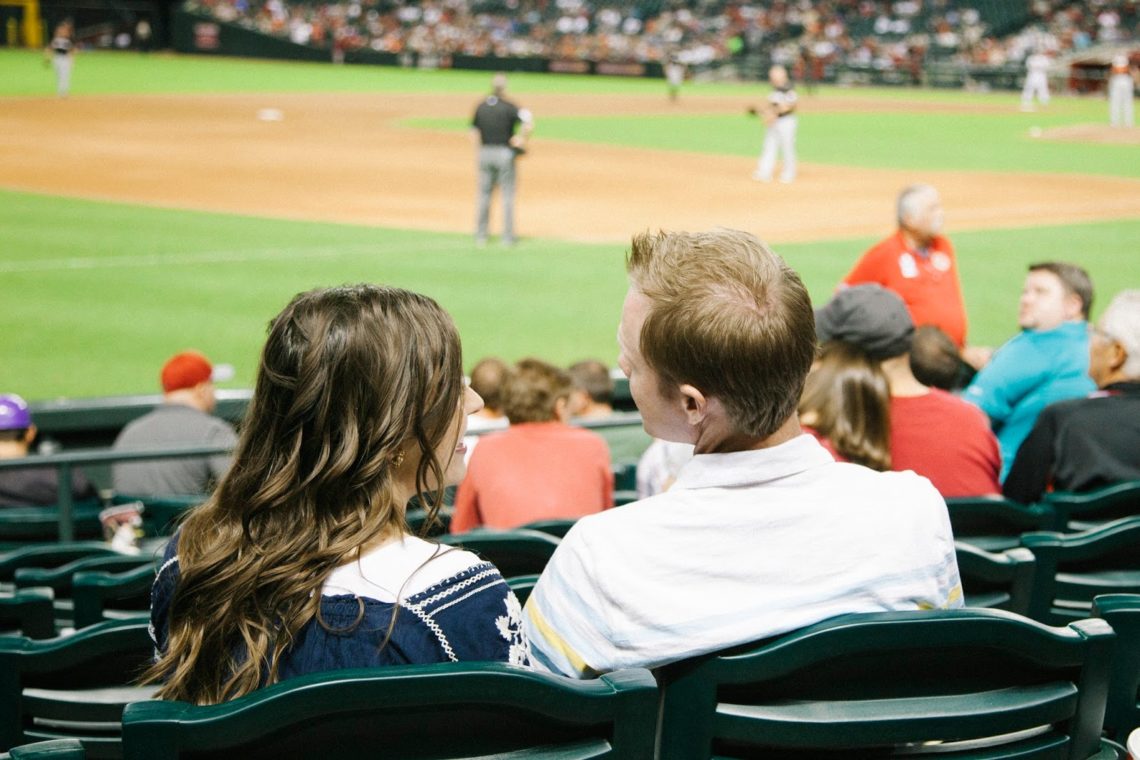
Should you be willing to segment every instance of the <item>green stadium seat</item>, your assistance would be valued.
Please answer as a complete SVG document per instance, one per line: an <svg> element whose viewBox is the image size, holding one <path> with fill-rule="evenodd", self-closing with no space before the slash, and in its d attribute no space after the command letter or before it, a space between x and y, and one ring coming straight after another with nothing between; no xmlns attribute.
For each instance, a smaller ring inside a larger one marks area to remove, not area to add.
<svg viewBox="0 0 1140 760"><path fill-rule="evenodd" d="M559 545L559 539L539 531L519 529L501 531L486 529L476 529L460 534L449 534L439 537L440 543L464 548L495 564L505 578L525 575L540 574Z"/></svg>
<svg viewBox="0 0 1140 760"><path fill-rule="evenodd" d="M162 537L172 535L184 514L190 509L203 503L209 497L200 494L190 495L179 495L163 497L141 497L118 493L112 500L113 505L122 505L134 503L140 503L142 507L141 515L144 535L148 537Z"/></svg>
<svg viewBox="0 0 1140 760"><path fill-rule="evenodd" d="M59 537L59 512L58 507L24 506L0 508L0 546L6 549L18 548L37 542L57 542ZM102 539L104 530L98 517L103 505L97 500L81 500L74 503L72 512L76 539Z"/></svg>
<svg viewBox="0 0 1140 760"><path fill-rule="evenodd" d="M1086 493L1057 492L1046 494L1043 504L1054 511L1057 515L1055 527L1045 529L1078 531L1089 529L1108 522L1134 516L1140 517L1140 481L1131 481L1110 486Z"/></svg>
<svg viewBox="0 0 1140 760"><path fill-rule="evenodd" d="M81 541L77 542L35 544L6 550L0 553L0 583L6 584L11 588L17 570L23 568L53 568L85 557L100 556L124 556L110 548L109 544L99 541Z"/></svg>
<svg viewBox="0 0 1140 760"><path fill-rule="evenodd" d="M663 690L660 756L662 760L757 757L881 757L928 752L939 758L1087 758L1098 751L1115 634L1103 620L1082 620L1065 628L1051 628L1003 610L957 610L872 613L841 616L768 641L667 665L657 673Z"/></svg>
<svg viewBox="0 0 1140 760"><path fill-rule="evenodd" d="M1034 576L1035 558L1028 549L1018 547L999 553L988 552L958 540L955 544L958 568L965 594L966 607L1002 609L1024 615L1028 609Z"/></svg>
<svg viewBox="0 0 1140 760"><path fill-rule="evenodd" d="M1099 594L1140 593L1140 518L1126 518L1086 532L1071 534L1052 532L1028 533L1022 536L1021 544L1035 555L1036 563L1027 616L1047 624L1058 625L1090 616L1092 600Z"/></svg>
<svg viewBox="0 0 1140 760"><path fill-rule="evenodd" d="M1059 529L1055 514L1048 505L1024 506L1011 501L995 497L977 497L973 498L951 498L946 500L955 539L973 545L990 552L999 552L1019 546L1020 534L1027 532Z"/></svg>
<svg viewBox="0 0 1140 760"><path fill-rule="evenodd" d="M552 519L535 521L519 527L522 529L532 530L548 534L560 539L564 537L571 527L576 523L577 519Z"/></svg>
<svg viewBox="0 0 1140 760"><path fill-rule="evenodd" d="M531 575L527 575L515 576L505 580L520 603L524 606L530 595L540 576L536 574Z"/></svg>
<svg viewBox="0 0 1140 760"><path fill-rule="evenodd" d="M7 635L13 634L25 636L32 639L43 639L55 636L56 629L54 616L53 595L49 589L26 589L20 591L0 593L0 634Z"/></svg>
<svg viewBox="0 0 1140 760"><path fill-rule="evenodd" d="M1104 724L1108 736L1123 744L1131 732L1140 728L1140 646L1140 594L1110 594L1096 597L1092 609L1093 614L1104 619L1111 625L1117 636L1117 644L1113 659L1113 667Z"/></svg>
<svg viewBox="0 0 1140 760"><path fill-rule="evenodd" d="M434 538L447 533L450 527L450 522L454 510L449 507L441 507L438 512L434 523L429 526L427 525L428 511L423 508L408 509L405 518L410 532L414 535L426 538Z"/></svg>
<svg viewBox="0 0 1140 760"><path fill-rule="evenodd" d="M125 703L150 698L154 688L130 686L152 659L153 645L145 622L111 621L52 639L37 641L22 637L0 637L0 752L22 744L49 739L74 738L82 741L90 758L119 757L121 750L121 716Z"/></svg>
<svg viewBox="0 0 1140 760"><path fill-rule="evenodd" d="M87 754L82 743L77 740L66 739L32 743L12 748L11 752L0 755L0 760L43 760L86 760Z"/></svg>
<svg viewBox="0 0 1140 760"><path fill-rule="evenodd" d="M594 680L580 681L542 674L499 663L446 663L431 665L333 671L290 679L221 705L197 706L179 702L150 701L129 705L123 715L123 747L126 760L152 760L241 758L245 760L290 757L443 759L605 758L647 760L652 757L658 693L652 675L645 669L618 671Z"/></svg>
<svg viewBox="0 0 1140 760"><path fill-rule="evenodd" d="M109 619L149 619L149 610L151 590L157 572L153 564L145 565L117 573L102 571L82 571L74 575L71 593L73 608L73 623L76 628L82 628Z"/></svg>

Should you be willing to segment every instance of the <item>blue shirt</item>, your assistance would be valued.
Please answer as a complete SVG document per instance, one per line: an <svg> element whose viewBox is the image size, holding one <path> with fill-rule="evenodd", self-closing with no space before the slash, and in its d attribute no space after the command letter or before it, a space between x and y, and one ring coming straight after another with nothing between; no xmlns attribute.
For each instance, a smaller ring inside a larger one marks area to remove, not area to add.
<svg viewBox="0 0 1140 760"><path fill-rule="evenodd" d="M1089 360L1087 322L1065 322L1055 329L1045 331L1025 330L1002 346L966 389L962 397L981 408L988 415L999 442L1002 458L1002 480L1006 477L1021 444L1033 427L1039 413L1049 404L1066 399L1085 396L1095 389L1095 384L1088 375Z"/></svg>

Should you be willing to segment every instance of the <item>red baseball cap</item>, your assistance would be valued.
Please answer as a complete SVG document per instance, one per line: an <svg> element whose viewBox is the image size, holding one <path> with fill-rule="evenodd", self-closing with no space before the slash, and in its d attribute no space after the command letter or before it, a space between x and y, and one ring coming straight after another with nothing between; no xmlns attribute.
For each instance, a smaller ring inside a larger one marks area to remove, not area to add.
<svg viewBox="0 0 1140 760"><path fill-rule="evenodd" d="M191 388L213 379L214 367L204 355L196 351L184 351L170 358L163 367L161 374L161 381L163 389L167 393L186 388Z"/></svg>

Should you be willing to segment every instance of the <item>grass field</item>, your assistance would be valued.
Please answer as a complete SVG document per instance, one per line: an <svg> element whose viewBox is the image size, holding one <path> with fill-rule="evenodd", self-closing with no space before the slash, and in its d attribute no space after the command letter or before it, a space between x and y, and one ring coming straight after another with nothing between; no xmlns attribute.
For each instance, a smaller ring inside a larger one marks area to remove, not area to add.
<svg viewBox="0 0 1140 760"><path fill-rule="evenodd" d="M616 324L624 286L623 247L529 238L513 251L489 248L474 255L467 236L361 226L296 222L79 200L5 190L0 185L0 271L5 307L0 318L0 390L14 390L32 399L154 391L158 365L173 351L192 345L236 367L235 387L250 385L266 322L295 292L315 286L367 280L406 286L435 296L455 317L464 339L467 366L486 353L512 358L533 354L564 363L592 355L612 362ZM949 105L978 102L995 105L994 113L921 115L898 110L823 114L800 129L801 160L863 167L1081 173L1140 179L1137 147L1043 142L1026 137L1028 125L1057 126L1103 121L1104 101L1059 98L1047 115L1016 113L1016 94L859 90L858 95L890 105L904 99ZM145 93L302 92L464 92L476 99L487 83L483 73L433 72L221 59L102 53L82 55L76 66L74 97ZM995 230L949 228L959 256L974 342L994 345L1012 334L1016 299L1027 262L1057 258L1083 263L1096 281L1100 307L1119 289L1140 286L1140 214L1128 218L1088 224ZM753 155L756 128L729 116L691 116L550 118L540 122L543 137L731 155ZM776 246L802 274L816 300L823 300L873 237ZM661 93L660 81L519 75L511 79L515 93ZM42 96L50 92L50 79L35 53L0 50L0 111L5 97ZM685 98L760 94L755 85L703 84L687 88ZM410 122L410 126L464 128L465 114L454 119ZM8 153L0 133L0 160L20 160ZM1064 182L1043 176L1064 194Z"/></svg>

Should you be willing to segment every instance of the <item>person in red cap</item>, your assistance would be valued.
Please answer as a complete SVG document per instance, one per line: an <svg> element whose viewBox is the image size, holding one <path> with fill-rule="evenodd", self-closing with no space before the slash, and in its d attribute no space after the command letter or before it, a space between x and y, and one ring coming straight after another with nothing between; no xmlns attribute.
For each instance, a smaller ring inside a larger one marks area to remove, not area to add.
<svg viewBox="0 0 1140 760"><path fill-rule="evenodd" d="M214 383L216 369L205 356L195 351L184 351L169 359L163 367L160 375L165 401L149 413L127 424L113 443L114 450L166 449L187 446L211 446L233 448L237 439L236 431L229 423L212 415L217 405ZM113 485L118 494L143 497L208 494L230 465L231 458L228 454L197 458L148 460L116 463L112 466Z"/></svg>
<svg viewBox="0 0 1140 760"><path fill-rule="evenodd" d="M58 471L53 465L0 469L0 507L27 506L54 506L58 500ZM30 447L36 436L37 430L33 423L29 408L24 399L15 394L0 394L0 460L21 459L28 456ZM81 471L72 469L72 499L90 499L96 496L96 491Z"/></svg>

